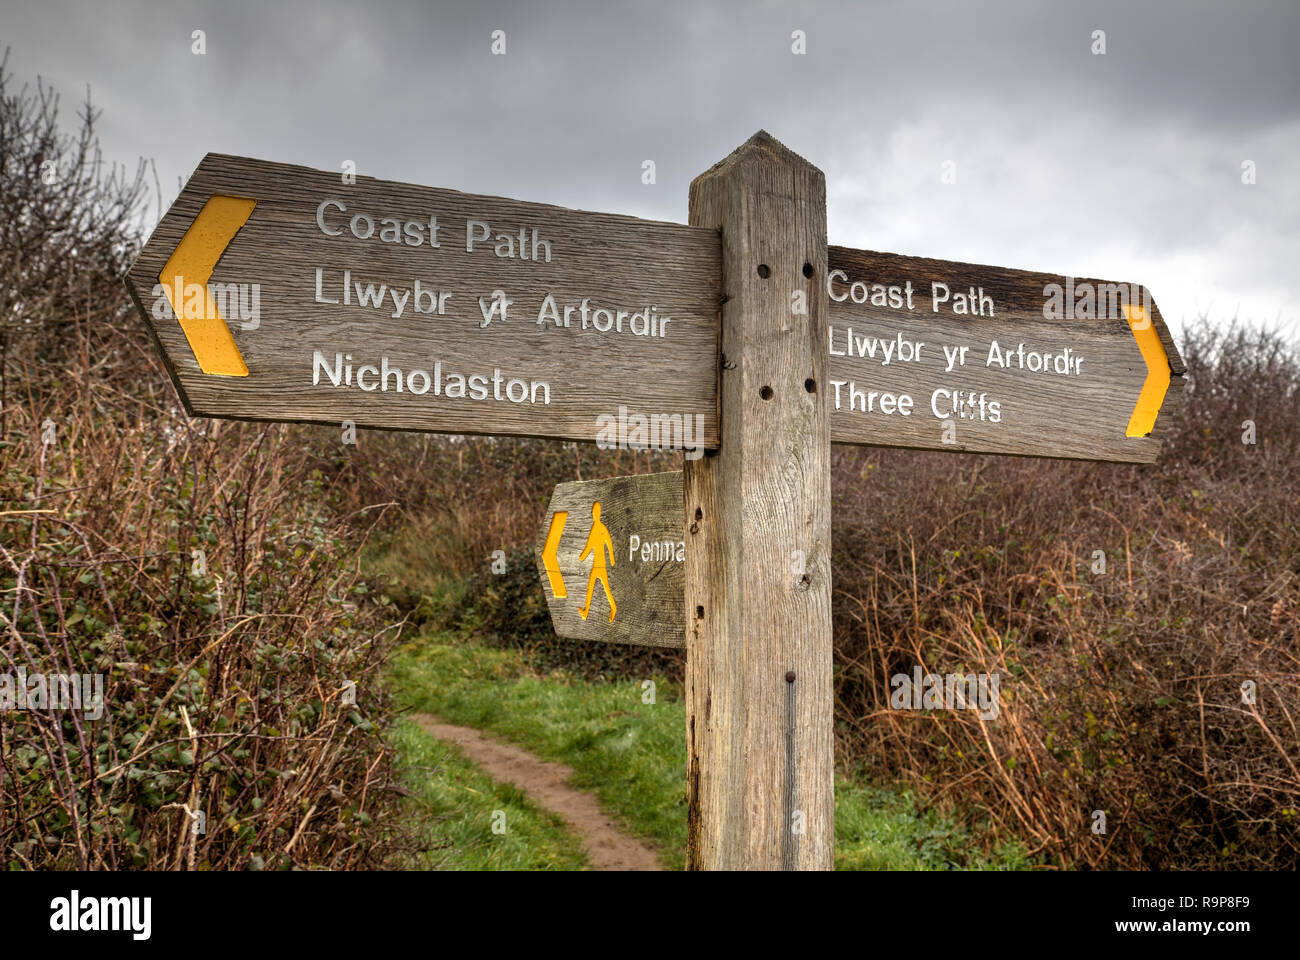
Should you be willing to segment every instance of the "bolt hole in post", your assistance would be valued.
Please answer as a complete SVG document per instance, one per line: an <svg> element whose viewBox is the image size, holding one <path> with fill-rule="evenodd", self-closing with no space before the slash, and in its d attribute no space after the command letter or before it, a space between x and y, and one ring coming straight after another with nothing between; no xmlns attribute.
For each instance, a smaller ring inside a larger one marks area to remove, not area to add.
<svg viewBox="0 0 1300 960"><path fill-rule="evenodd" d="M697 521L702 520L703 515L702 508L698 507L695 510L695 520Z"/></svg>
<svg viewBox="0 0 1300 960"><path fill-rule="evenodd" d="M760 264L757 268L757 272L760 278L765 279L769 278L771 274L771 271L768 265L764 264Z"/></svg>
<svg viewBox="0 0 1300 960"><path fill-rule="evenodd" d="M804 381L804 387L806 391L811 394L816 393L816 384L815 379L809 378Z"/></svg>
<svg viewBox="0 0 1300 960"><path fill-rule="evenodd" d="M704 606L700 605L696 607L696 618L702 620L704 617Z"/></svg>
<svg viewBox="0 0 1300 960"><path fill-rule="evenodd" d="M805 278L812 278L814 272L811 263L805 262L802 268L802 273Z"/></svg>
<svg viewBox="0 0 1300 960"><path fill-rule="evenodd" d="M769 401L773 398L774 392L770 386L765 385L760 390L760 396L764 401Z"/></svg>

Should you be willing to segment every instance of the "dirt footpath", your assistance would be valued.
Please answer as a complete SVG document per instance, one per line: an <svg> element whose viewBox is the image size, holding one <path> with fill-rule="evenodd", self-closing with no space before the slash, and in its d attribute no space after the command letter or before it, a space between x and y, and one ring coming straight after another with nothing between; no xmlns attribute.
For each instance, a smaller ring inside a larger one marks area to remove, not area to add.
<svg viewBox="0 0 1300 960"><path fill-rule="evenodd" d="M416 713L411 716L425 731L441 740L453 743L493 779L512 784L523 791L537 804L557 814L581 840L594 870L606 871L663 870L654 849L623 833L611 818L604 813L594 796L568 785L573 769L558 763L543 761L518 747L489 738L478 730L443 723L431 714Z"/></svg>

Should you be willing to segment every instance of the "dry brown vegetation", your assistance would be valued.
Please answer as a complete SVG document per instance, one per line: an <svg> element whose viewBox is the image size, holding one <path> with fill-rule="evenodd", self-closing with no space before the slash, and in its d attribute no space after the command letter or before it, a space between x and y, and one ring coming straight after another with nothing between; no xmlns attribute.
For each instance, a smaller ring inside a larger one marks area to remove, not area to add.
<svg viewBox="0 0 1300 960"><path fill-rule="evenodd" d="M1161 465L1146 468L845 449L837 456L835 554L838 716L840 756L915 783L938 802L957 802L988 813L1002 836L1018 836L1054 864L1097 868L1295 868L1300 861L1300 735L1300 482L1300 359L1278 336L1202 326L1190 332L1181 347L1192 372L1186 414ZM890 710L888 679L919 664L936 673L994 672L1001 676L1002 706L998 719L984 723L976 712ZM1242 444L1244 420L1255 420L1257 444ZM1091 832L1096 810L1106 813L1106 834ZM1255 684L1255 703L1243 702L1242 683ZM1093 573L1098 549L1106 556L1105 574Z"/></svg>
<svg viewBox="0 0 1300 960"><path fill-rule="evenodd" d="M335 510L328 466L293 428L192 421L176 410L174 395L133 318L127 326L92 311L72 337L73 354L57 363L36 361L26 343L11 345L8 375L22 398L10 398L0 455L0 672L103 676L104 715L55 708L15 710L0 718L0 844L7 866L106 868L371 867L384 860L384 832L370 826L393 808L388 751L379 736L390 712L378 674L386 648L381 609L369 602L357 561L368 518ZM206 817L204 833L191 829L190 812Z"/></svg>
<svg viewBox="0 0 1300 960"><path fill-rule="evenodd" d="M35 695L27 710L11 701L0 715L0 863L5 868L347 868L384 864L397 830L390 757L380 733L392 714L379 677L394 618L369 598L357 560L369 527L383 510L341 509L336 504L336 448L308 429L193 421L185 416L120 281L137 247L141 183L99 162L89 105L74 138L58 133L56 99L42 87L17 90L0 66L0 206L4 243L0 269L0 675L11 684L58 675L100 677L104 709L68 710Z"/></svg>

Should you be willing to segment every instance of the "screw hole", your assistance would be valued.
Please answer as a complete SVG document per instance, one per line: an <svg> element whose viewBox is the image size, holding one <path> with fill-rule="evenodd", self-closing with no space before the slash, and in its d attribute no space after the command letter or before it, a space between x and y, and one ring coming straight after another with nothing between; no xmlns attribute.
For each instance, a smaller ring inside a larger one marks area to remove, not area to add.
<svg viewBox="0 0 1300 960"><path fill-rule="evenodd" d="M816 393L816 384L814 378L809 378L804 381L804 387L807 393Z"/></svg>
<svg viewBox="0 0 1300 960"><path fill-rule="evenodd" d="M765 385L760 390L760 395L763 400L767 401L771 400L774 394L773 389L769 386Z"/></svg>
<svg viewBox="0 0 1300 960"><path fill-rule="evenodd" d="M757 267L757 271L760 278L766 279L770 277L771 271L767 264L761 264Z"/></svg>
<svg viewBox="0 0 1300 960"><path fill-rule="evenodd" d="M811 278L813 275L813 266L809 263L805 262L802 269L803 276L806 278Z"/></svg>

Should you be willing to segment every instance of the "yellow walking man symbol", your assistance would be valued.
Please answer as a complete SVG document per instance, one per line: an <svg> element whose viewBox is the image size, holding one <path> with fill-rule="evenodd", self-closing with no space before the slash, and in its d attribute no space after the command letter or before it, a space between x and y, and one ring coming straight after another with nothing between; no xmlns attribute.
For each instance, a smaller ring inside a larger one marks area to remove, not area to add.
<svg viewBox="0 0 1300 960"><path fill-rule="evenodd" d="M608 528L600 521L601 507L600 502L593 502L592 509L593 523L584 547L579 557L580 562L586 558L589 553L593 555L593 562L587 585L586 605L578 611L583 620L587 620L590 610L596 582L600 582L609 601L610 609L609 622L615 619L616 607L613 595L609 585L605 557L607 553L611 567L615 564L613 545Z"/></svg>

